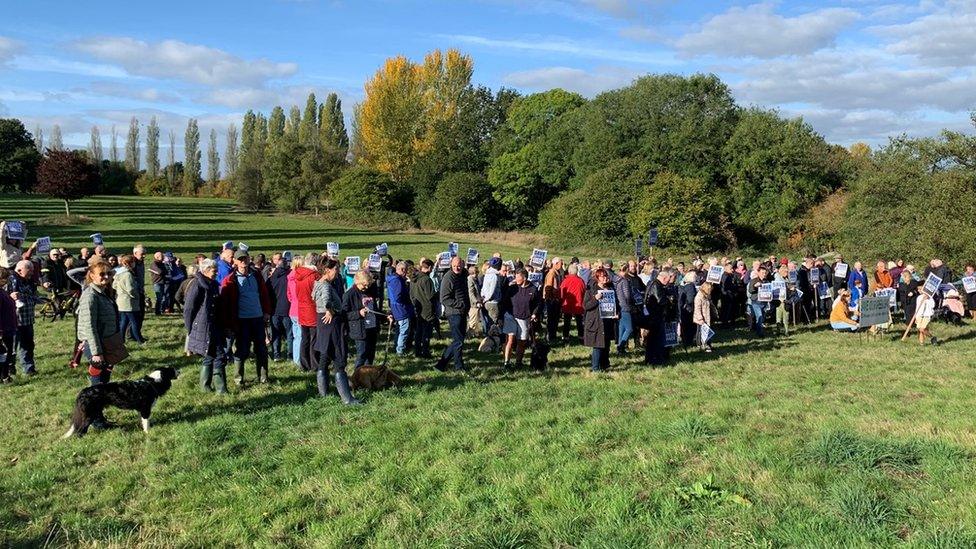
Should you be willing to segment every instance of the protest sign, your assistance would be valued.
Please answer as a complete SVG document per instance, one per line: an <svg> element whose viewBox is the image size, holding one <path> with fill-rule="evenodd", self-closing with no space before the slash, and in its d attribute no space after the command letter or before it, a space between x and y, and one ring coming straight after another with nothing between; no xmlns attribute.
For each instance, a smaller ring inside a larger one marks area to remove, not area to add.
<svg viewBox="0 0 976 549"><path fill-rule="evenodd" d="M787 294L787 287L785 281L775 281L771 284L772 288L772 299L777 300L784 300Z"/></svg>
<svg viewBox="0 0 976 549"><path fill-rule="evenodd" d="M359 256L351 256L345 258L345 263L348 274L354 274L359 272L361 260Z"/></svg>
<svg viewBox="0 0 976 549"><path fill-rule="evenodd" d="M5 226L6 238L12 240L25 240L27 235L26 224L22 221L6 221Z"/></svg>
<svg viewBox="0 0 976 549"><path fill-rule="evenodd" d="M893 288L886 288L879 290L875 291L875 297L887 298L889 302L889 306L894 306L896 301L896 297L897 291Z"/></svg>
<svg viewBox="0 0 976 549"><path fill-rule="evenodd" d="M384 256L388 255L388 244L386 243L382 243L375 248L375 253L379 255L380 256Z"/></svg>
<svg viewBox="0 0 976 549"><path fill-rule="evenodd" d="M939 291L942 281L942 279L934 274L935 273L930 273L927 278L924 285L922 292L931 297L935 295Z"/></svg>
<svg viewBox="0 0 976 549"><path fill-rule="evenodd" d="M709 343L715 334L714 330L711 329L706 323L701 326L701 340L703 344Z"/></svg>
<svg viewBox="0 0 976 549"><path fill-rule="evenodd" d="M437 257L437 269L440 270L445 271L450 269L452 256L450 252L440 252Z"/></svg>
<svg viewBox="0 0 976 549"><path fill-rule="evenodd" d="M374 272L379 272L381 268L382 264L382 256L376 253L374 253L369 255L367 265L368 270Z"/></svg>
<svg viewBox="0 0 976 549"><path fill-rule="evenodd" d="M971 276L969 277L963 277L962 281L965 292L969 294L976 293L976 277Z"/></svg>
<svg viewBox="0 0 976 549"><path fill-rule="evenodd" d="M533 271L528 274L528 281L537 287L541 286L543 281L543 277L542 273L537 271Z"/></svg>
<svg viewBox="0 0 976 549"><path fill-rule="evenodd" d="M678 322L670 322L665 324L665 342L664 346L669 348L672 347L676 347L678 344Z"/></svg>
<svg viewBox="0 0 976 549"><path fill-rule="evenodd" d="M48 254L51 250L52 245L50 237L42 237L37 239L37 252L40 254Z"/></svg>
<svg viewBox="0 0 976 549"><path fill-rule="evenodd" d="M820 299L826 299L830 297L830 290L829 285L825 282L819 284L818 288L820 289L818 294Z"/></svg>
<svg viewBox="0 0 976 549"><path fill-rule="evenodd" d="M450 242L448 245L448 251L451 255L452 257L458 255L459 247L459 245L455 242Z"/></svg>
<svg viewBox="0 0 976 549"><path fill-rule="evenodd" d="M885 324L890 322L889 301L888 297L863 297L858 302L860 313L859 324L863 327Z"/></svg>
<svg viewBox="0 0 976 549"><path fill-rule="evenodd" d="M710 266L706 279L706 283L707 282L714 284L720 284L724 269L721 265Z"/></svg>
<svg viewBox="0 0 976 549"><path fill-rule="evenodd" d="M790 283L791 283L795 285L797 281L798 274L796 270L790 270L788 276Z"/></svg>
<svg viewBox="0 0 976 549"><path fill-rule="evenodd" d="M368 313L363 318L363 324L364 328L368 329L377 328L377 320L374 307L375 305L375 301L372 297L364 296L362 300L364 308L368 309Z"/></svg>
<svg viewBox="0 0 976 549"><path fill-rule="evenodd" d="M466 263L468 265L477 265L479 256L477 249L473 248L468 248L467 252Z"/></svg>
<svg viewBox="0 0 976 549"><path fill-rule="evenodd" d="M815 267L810 270L810 278L809 278L811 286L815 286L820 282L821 271L819 267Z"/></svg>
<svg viewBox="0 0 976 549"><path fill-rule="evenodd" d="M327 242L327 247L326 245L328 255L334 257L338 256L339 252L339 244L335 242Z"/></svg>
<svg viewBox="0 0 976 549"><path fill-rule="evenodd" d="M655 226L649 230L647 243L649 247L655 247L658 243L658 230Z"/></svg>
<svg viewBox="0 0 976 549"><path fill-rule="evenodd" d="M249 247L246 243L240 242L239 242L237 247L238 251L241 251L246 253L249 249Z"/></svg>
<svg viewBox="0 0 976 549"><path fill-rule="evenodd" d="M834 276L838 278L846 278L848 271L848 264L842 263L836 263L834 270Z"/></svg>
<svg viewBox="0 0 976 549"><path fill-rule="evenodd" d="M615 290L600 290L600 318L614 318L617 316Z"/></svg>
<svg viewBox="0 0 976 549"><path fill-rule="evenodd" d="M773 299L773 288L771 283L764 283L760 285L758 293L758 302L771 302Z"/></svg>
<svg viewBox="0 0 976 549"><path fill-rule="evenodd" d="M504 262L504 264L508 269L510 274L510 276L514 274L515 266L514 261L512 260L508 260Z"/></svg>
<svg viewBox="0 0 976 549"><path fill-rule="evenodd" d="M529 266L538 269L543 269L547 255L547 250L534 249L529 262Z"/></svg>
<svg viewBox="0 0 976 549"><path fill-rule="evenodd" d="M94 233L90 235L90 237L95 246L101 245L105 244L102 236L101 233Z"/></svg>

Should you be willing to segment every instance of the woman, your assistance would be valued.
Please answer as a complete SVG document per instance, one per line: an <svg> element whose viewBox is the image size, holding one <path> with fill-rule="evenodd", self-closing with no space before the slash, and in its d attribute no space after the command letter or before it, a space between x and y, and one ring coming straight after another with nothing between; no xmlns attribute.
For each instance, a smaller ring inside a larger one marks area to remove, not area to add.
<svg viewBox="0 0 976 549"><path fill-rule="evenodd" d="M91 385L110 382L113 365L105 358L106 346L106 339L119 333L119 313L111 289L113 270L107 262L97 262L89 267L86 279L87 284L79 300L77 323L77 333L85 355L90 361L89 373Z"/></svg>
<svg viewBox="0 0 976 549"><path fill-rule="evenodd" d="M681 285L678 289L678 303L681 341L684 347L692 345L697 330L693 321L694 307L694 301L697 294L697 290L695 286L696 275L695 271L689 271L684 274Z"/></svg>
<svg viewBox="0 0 976 549"><path fill-rule="evenodd" d="M966 294L966 307L973 320L976 320L976 292ZM969 263L965 267L965 272L964 277L976 277L976 265Z"/></svg>
<svg viewBox="0 0 976 549"><path fill-rule="evenodd" d="M504 350L504 368L508 370L512 368L510 361L513 347L515 348L516 368L522 368L524 354L532 335L532 323L536 322L541 313L542 301L541 296L536 286L528 282L528 272L524 269L516 270L514 283L504 288L500 309L503 313L503 333L508 336Z"/></svg>
<svg viewBox="0 0 976 549"><path fill-rule="evenodd" d="M8 269L0 267L0 383L8 384L13 382L12 374L14 370L15 355L14 348L14 341L17 330L17 309L15 301L9 294L6 289L10 274Z"/></svg>
<svg viewBox="0 0 976 549"><path fill-rule="evenodd" d="M705 281L699 289L694 300L694 306L693 321L698 327L697 338L700 348L706 352L712 352L711 342L711 335L705 336L706 328L711 329L712 310L713 306L711 299L713 284Z"/></svg>
<svg viewBox="0 0 976 549"><path fill-rule="evenodd" d="M915 314L916 299L918 295L918 290L919 282L913 279L911 270L906 269L902 271L900 280L897 290L897 297L901 308L905 315L905 323L909 323Z"/></svg>
<svg viewBox="0 0 976 549"><path fill-rule="evenodd" d="M838 292L838 297L833 305L830 316L830 321L832 329L836 331L849 332L853 332L859 330L859 324L851 315L850 301L851 295L850 291L846 289L840 289Z"/></svg>
<svg viewBox="0 0 976 549"><path fill-rule="evenodd" d="M598 372L609 369L609 357L613 339L616 332L614 328L615 317L619 315L619 305L615 301L613 318L601 313L601 301L606 292L612 292L613 288L609 273L601 267L593 273L595 284L589 287L585 294L583 304L584 312L584 333L583 342L585 346L592 348L591 363L591 371Z"/></svg>
<svg viewBox="0 0 976 549"><path fill-rule="evenodd" d="M219 293L219 288L215 279L217 270L216 261L205 258L201 263L186 292L185 305L183 311L184 323L188 334L186 346L188 352L202 356L200 376L200 386L203 391L208 392L216 390L217 394L227 394L223 330L219 323L220 316L216 314L216 304Z"/></svg>
<svg viewBox="0 0 976 549"><path fill-rule="evenodd" d="M362 404L351 393L345 368L347 353L345 334L346 326L341 310L342 306L340 297L333 284L339 273L339 264L333 259L324 256L318 263L318 278L313 285L312 296L315 306L317 323L316 328L315 344L319 357L317 364L316 375L319 394L323 397L328 396L329 388L328 374L330 365L334 372L336 388L344 405L357 405Z"/></svg>
<svg viewBox="0 0 976 549"><path fill-rule="evenodd" d="M122 334L123 340L128 332L132 340L139 344L144 344L143 338L139 332L139 324L137 318L138 313L141 309L140 294L134 275L135 257L129 254L121 256L119 271L115 274L112 286L116 294L115 299L119 314L119 330Z"/></svg>
<svg viewBox="0 0 976 549"><path fill-rule="evenodd" d="M481 285L479 282L478 268L474 265L468 266L467 290L470 306L468 313L467 322L468 333L473 334L481 329L485 337L488 334L482 329L481 316Z"/></svg>
<svg viewBox="0 0 976 549"><path fill-rule="evenodd" d="M315 283L319 273L314 269L319 259L319 254L311 252L305 258L304 265L295 270L295 293L298 311L298 322L301 331L300 340L300 364L301 370L308 372L317 370L316 342L315 338L317 334L316 328L317 324L316 309L312 294Z"/></svg>
<svg viewBox="0 0 976 549"><path fill-rule="evenodd" d="M359 271L353 277L354 284L342 296L341 310L348 326L349 336L355 343L357 356L354 367L358 368L365 365L373 365L375 358L377 338L379 327L376 310L377 301L369 290L372 280L371 274L366 271Z"/></svg>
<svg viewBox="0 0 976 549"><path fill-rule="evenodd" d="M304 266L304 257L300 255L296 255L291 262L291 268L289 273L286 278L286 293L289 304L289 316L291 320L292 334L292 358L295 365L301 369L301 359L302 328L299 322L299 303L296 290L296 271L300 268Z"/></svg>

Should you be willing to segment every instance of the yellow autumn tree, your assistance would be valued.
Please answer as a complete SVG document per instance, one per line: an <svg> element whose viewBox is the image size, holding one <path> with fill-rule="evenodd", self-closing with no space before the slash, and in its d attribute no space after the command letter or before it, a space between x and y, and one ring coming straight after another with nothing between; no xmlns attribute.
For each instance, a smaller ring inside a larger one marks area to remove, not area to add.
<svg viewBox="0 0 976 549"><path fill-rule="evenodd" d="M390 175L393 180L399 183L407 181L417 160L432 147L442 122L449 121L457 115L459 99L464 89L470 85L473 65L470 57L452 49L443 54L439 49L429 53L422 64L417 64L402 56L390 58L365 85L365 99L357 108L355 114L355 151L362 163L376 168Z"/></svg>

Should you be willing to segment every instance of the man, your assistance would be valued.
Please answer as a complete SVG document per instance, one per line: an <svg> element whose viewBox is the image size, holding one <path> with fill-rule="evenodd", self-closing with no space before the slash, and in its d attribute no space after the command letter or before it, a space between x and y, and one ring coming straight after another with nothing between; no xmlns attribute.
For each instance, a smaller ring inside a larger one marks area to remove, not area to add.
<svg viewBox="0 0 976 549"><path fill-rule="evenodd" d="M87 264L88 261L92 256L90 249L87 247L81 247L79 254L79 260L84 263Z"/></svg>
<svg viewBox="0 0 976 549"><path fill-rule="evenodd" d="M406 277L406 262L400 261L396 263L394 272L388 275L386 281L390 310L394 323L397 327L396 354L401 357L406 353L408 336L410 328L410 321L414 314L414 310L410 298Z"/></svg>
<svg viewBox="0 0 976 549"><path fill-rule="evenodd" d="M440 301L451 331L451 341L434 367L441 371L446 371L449 363L453 360L455 370L464 372L465 368L462 354L466 328L466 315L470 305L467 292L466 275L462 259L456 256L451 259L450 269L443 277L440 288Z"/></svg>
<svg viewBox="0 0 976 549"><path fill-rule="evenodd" d="M49 291L56 295L67 288L67 277L65 269L61 261L60 253L58 249L52 248L49 253L48 258L42 263L40 280L43 287Z"/></svg>
<svg viewBox="0 0 976 549"><path fill-rule="evenodd" d="M583 317L584 313L583 302L587 284L578 275L579 263L571 263L568 268L567 275L560 286L561 306L563 317L563 340L569 340L571 324L576 324L578 343L582 343L583 333Z"/></svg>
<svg viewBox="0 0 976 549"><path fill-rule="evenodd" d="M244 370L246 361L253 347L257 369L257 377L261 383L268 383L268 354L266 340L265 324L270 317L272 310L268 290L261 275L251 268L250 259L246 251L240 249L234 253L234 263L235 271L225 279L220 288L218 303L222 313L221 323L224 328L232 332L233 340L229 338L225 353L231 355L231 341L236 341L235 363L237 370L236 382L242 387L245 383Z"/></svg>
<svg viewBox="0 0 976 549"><path fill-rule="evenodd" d="M229 241L224 243L223 248L217 261L217 281L219 285L222 285L224 281L230 274L234 272L234 266L233 264L235 251L232 242Z"/></svg>
<svg viewBox="0 0 976 549"><path fill-rule="evenodd" d="M764 337L764 326L763 326L765 310L765 302L760 302L758 295L760 287L765 281L767 274L766 267L761 265L757 268L756 276L750 279L748 286L749 304L752 315L753 329L759 337Z"/></svg>
<svg viewBox="0 0 976 549"><path fill-rule="evenodd" d="M587 286L589 284L591 269L591 264L589 260L583 260L580 264L578 275L584 282Z"/></svg>
<svg viewBox="0 0 976 549"><path fill-rule="evenodd" d="M499 271L502 266L502 261L500 257L492 257L488 262L488 267L485 272L481 286L481 296L483 304L481 311L482 323L486 335L490 330L499 319L499 302L501 298L504 280Z"/></svg>
<svg viewBox="0 0 976 549"><path fill-rule="evenodd" d="M134 265L132 271L138 296L138 309L136 312L137 332L142 334L142 327L144 320L146 309L145 283L146 269L144 258L146 253L145 248L142 244L137 244L133 249ZM146 341L145 336L142 340Z"/></svg>
<svg viewBox="0 0 976 549"><path fill-rule="evenodd" d="M614 285L617 300L619 304L620 312L620 317L618 325L617 344L617 348L618 354L627 354L629 342L635 332L633 318L633 314L638 308L632 294L631 275L628 264L622 264L618 277ZM643 309L643 302L639 308Z"/></svg>
<svg viewBox="0 0 976 549"><path fill-rule="evenodd" d="M659 272L657 278L653 280L646 293L645 300L645 305L647 312L647 319L648 335L645 342L645 363L652 365L664 365L667 359L668 350L665 344L665 323L669 321L672 315L670 311L671 306L667 287L672 281L674 273L670 267L664 267Z"/></svg>
<svg viewBox="0 0 976 549"><path fill-rule="evenodd" d="M36 285L32 278L33 264L27 260L22 260L17 263L9 283L10 297L15 301L17 312L17 328L14 343L24 375L32 376L37 373L34 357L35 342L34 335L34 325L35 307L38 302Z"/></svg>
<svg viewBox="0 0 976 549"><path fill-rule="evenodd" d="M812 322L815 317L814 305L815 287L816 281L811 280L811 271L814 266L814 258L808 255L804 259L802 266L797 270L796 279L796 288L803 292L800 302L801 309L804 322L808 324Z"/></svg>
<svg viewBox="0 0 976 549"><path fill-rule="evenodd" d="M270 277L271 272L274 267L275 266L267 262L265 254L259 253L254 256L253 268L259 272L266 282Z"/></svg>
<svg viewBox="0 0 976 549"><path fill-rule="evenodd" d="M290 254L276 253L271 257L274 267L267 281L270 296L273 302L270 326L271 332L270 353L273 361L277 362L283 358L292 355L293 335L291 320L289 313L291 304L288 298L287 285L287 278L290 273Z"/></svg>
<svg viewBox="0 0 976 549"><path fill-rule="evenodd" d="M544 281L543 292L543 299L545 306L545 312L547 331L547 340L550 345L555 344L557 339L558 322L561 316L561 299L560 288L565 275L563 268L563 261L558 257L554 257L552 261L552 267L546 274Z"/></svg>
<svg viewBox="0 0 976 549"><path fill-rule="evenodd" d="M425 258L420 261L419 270L411 283L410 292L411 298L416 314L417 325L414 330L415 339L414 352L418 358L431 358L430 349L430 339L432 335L434 322L436 321L436 308L437 294L434 289L434 285L430 275L434 265L431 260Z"/></svg>
<svg viewBox="0 0 976 549"><path fill-rule="evenodd" d="M165 262L163 252L158 251L154 253L153 262L150 267L151 281L155 296L155 305L154 312L155 316L160 316L168 308L167 297L167 291L168 267Z"/></svg>

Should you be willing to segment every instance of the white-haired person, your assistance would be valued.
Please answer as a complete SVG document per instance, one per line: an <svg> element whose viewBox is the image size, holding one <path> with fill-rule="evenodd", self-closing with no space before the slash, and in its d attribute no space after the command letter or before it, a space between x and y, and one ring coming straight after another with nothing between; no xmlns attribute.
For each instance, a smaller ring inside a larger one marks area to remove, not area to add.
<svg viewBox="0 0 976 549"><path fill-rule="evenodd" d="M36 375L36 366L34 358L35 341L34 326L35 307L39 301L36 284L33 277L33 263L27 260L20 260L16 264L8 283L8 288L10 296L15 302L17 313L17 326L14 344L23 373L28 376Z"/></svg>
<svg viewBox="0 0 976 549"><path fill-rule="evenodd" d="M220 289L216 281L217 267L215 260L205 259L200 262L198 271L192 278L185 295L185 303L183 311L184 324L187 331L186 347L187 351L202 356L200 379L201 390L208 392L215 390L218 394L227 394L226 370L226 355L224 351L224 330L216 306Z"/></svg>

